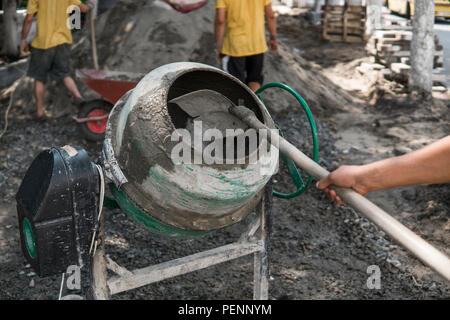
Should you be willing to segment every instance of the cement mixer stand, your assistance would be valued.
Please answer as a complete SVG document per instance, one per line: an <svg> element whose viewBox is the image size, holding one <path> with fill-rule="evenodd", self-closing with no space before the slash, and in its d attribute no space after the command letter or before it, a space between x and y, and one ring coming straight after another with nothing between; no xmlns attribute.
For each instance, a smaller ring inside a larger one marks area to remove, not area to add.
<svg viewBox="0 0 450 320"><path fill-rule="evenodd" d="M256 216L247 229L236 242L181 258L131 271L121 266L105 255L104 228L104 222L102 217L100 222L99 245L94 255L92 265L92 282L91 286L93 299L104 300L109 299L113 295L177 276L195 271L252 254L254 255L254 288L253 299L258 300L268 300L268 283L269 269L268 252L271 224L272 192L272 186L270 181L265 188L262 198L256 208ZM117 275L107 279L107 270L113 271Z"/></svg>

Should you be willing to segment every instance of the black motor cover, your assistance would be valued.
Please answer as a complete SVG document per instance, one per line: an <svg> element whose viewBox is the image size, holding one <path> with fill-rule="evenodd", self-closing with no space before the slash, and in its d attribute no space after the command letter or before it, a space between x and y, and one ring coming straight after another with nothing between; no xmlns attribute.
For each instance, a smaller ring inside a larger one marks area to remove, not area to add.
<svg viewBox="0 0 450 320"><path fill-rule="evenodd" d="M63 148L56 147L42 152L34 160L26 173L16 196L22 250L26 258L39 276L47 276L64 272L69 265L84 266L89 260L89 247L96 220L99 183L97 169L83 148L67 146Z"/></svg>

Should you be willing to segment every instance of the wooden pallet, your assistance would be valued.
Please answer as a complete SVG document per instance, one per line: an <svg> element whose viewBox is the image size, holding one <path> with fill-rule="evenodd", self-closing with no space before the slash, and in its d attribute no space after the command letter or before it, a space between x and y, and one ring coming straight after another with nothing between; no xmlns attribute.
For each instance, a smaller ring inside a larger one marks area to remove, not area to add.
<svg viewBox="0 0 450 320"><path fill-rule="evenodd" d="M412 37L412 31L408 30L377 30L369 40L366 47L367 51L374 56L375 56L378 61L389 67L394 63L409 64L410 48ZM443 66L443 47L439 43L438 37L435 38L434 68L438 68Z"/></svg>
<svg viewBox="0 0 450 320"><path fill-rule="evenodd" d="M322 38L331 41L356 42L362 42L366 41L366 31L365 27L366 23L366 6L352 6L348 4L349 0L346 0L346 5L342 6L330 5L325 4L322 8L323 12L322 19Z"/></svg>

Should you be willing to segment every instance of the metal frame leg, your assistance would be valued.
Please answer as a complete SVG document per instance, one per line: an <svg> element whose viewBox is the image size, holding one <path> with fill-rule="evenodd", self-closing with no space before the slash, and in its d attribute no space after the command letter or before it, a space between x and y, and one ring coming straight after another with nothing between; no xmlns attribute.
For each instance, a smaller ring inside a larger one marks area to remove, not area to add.
<svg viewBox="0 0 450 320"><path fill-rule="evenodd" d="M272 186L270 182L266 187L263 198L257 208L257 213L260 217L259 237L263 244L262 250L254 254L254 293L253 298L256 300L268 300L268 289L269 267L269 246L271 223L272 194Z"/></svg>
<svg viewBox="0 0 450 320"><path fill-rule="evenodd" d="M256 209L256 219L250 223L247 231L241 237L239 241L220 247L197 253L192 255L136 270L130 271L105 256L104 222L103 215L101 219L98 238L100 243L94 255L92 263L92 279L91 290L93 299L106 300L112 295L177 276L198 270L227 261L233 260L243 256L254 254L254 293L253 298L259 300L267 300L268 298L269 256L268 258L269 237L271 226L270 216L272 204L272 186L270 182L266 187L261 200ZM118 275L107 279L107 268Z"/></svg>
<svg viewBox="0 0 450 320"><path fill-rule="evenodd" d="M105 247L104 224L104 214L100 219L99 233L98 236L99 245L94 254L92 262L92 286L91 288L92 298L96 300L108 300L110 296L110 291L107 282L107 266L105 254Z"/></svg>

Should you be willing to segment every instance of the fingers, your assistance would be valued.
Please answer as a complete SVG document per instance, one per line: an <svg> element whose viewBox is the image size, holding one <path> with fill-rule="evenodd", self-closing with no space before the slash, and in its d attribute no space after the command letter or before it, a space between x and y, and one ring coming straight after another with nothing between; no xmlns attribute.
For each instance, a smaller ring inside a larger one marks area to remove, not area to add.
<svg viewBox="0 0 450 320"><path fill-rule="evenodd" d="M328 198L332 201L338 203L336 204L341 205L345 204L343 200L337 195L336 191L328 188L327 188L323 190Z"/></svg>
<svg viewBox="0 0 450 320"><path fill-rule="evenodd" d="M316 185L317 189L325 191L326 195L333 201L334 201L338 204L343 204L344 202L336 193L334 190L328 189L331 185L339 187L351 188L363 195L369 191L367 187L362 183L360 177L366 173L361 170L361 166L341 166L336 170L332 172L326 177L320 180Z"/></svg>
<svg viewBox="0 0 450 320"><path fill-rule="evenodd" d="M29 47L28 44L29 43L23 43L20 48L20 53L22 57L27 56L27 52Z"/></svg>
<svg viewBox="0 0 450 320"><path fill-rule="evenodd" d="M328 176L322 179L318 182L317 182L316 186L319 190L323 190L327 188L330 184L331 186L331 179L329 174Z"/></svg>
<svg viewBox="0 0 450 320"><path fill-rule="evenodd" d="M329 195L330 193L330 200L337 203L339 205L343 205L344 203L344 201L337 195L335 190L330 190Z"/></svg>
<svg viewBox="0 0 450 320"><path fill-rule="evenodd" d="M276 41L274 40L270 40L269 43L270 49L270 53L274 54L274 52L275 54L278 48L278 45Z"/></svg>
<svg viewBox="0 0 450 320"><path fill-rule="evenodd" d="M344 203L340 197L338 196L334 190L327 188L332 184L331 175L329 175L318 182L317 181L316 187L317 189L322 190L324 191L326 195L331 201L335 201L338 204L342 204Z"/></svg>
<svg viewBox="0 0 450 320"><path fill-rule="evenodd" d="M221 53L218 51L216 51L216 61L218 65L221 65Z"/></svg>

